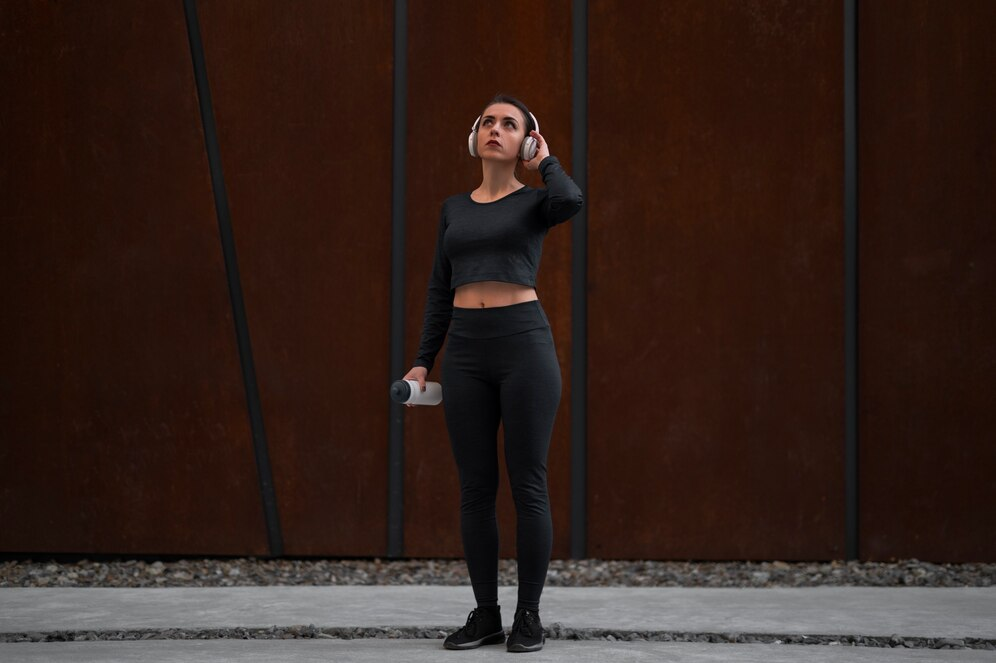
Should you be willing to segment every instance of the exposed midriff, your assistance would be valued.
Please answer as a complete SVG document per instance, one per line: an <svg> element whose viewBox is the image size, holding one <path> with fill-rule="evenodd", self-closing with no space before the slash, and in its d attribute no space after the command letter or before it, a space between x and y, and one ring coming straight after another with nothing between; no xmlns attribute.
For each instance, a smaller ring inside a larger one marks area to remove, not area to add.
<svg viewBox="0 0 996 663"><path fill-rule="evenodd" d="M481 281L461 285L455 289L453 305L458 308L489 308L513 305L538 299L535 288L527 285L496 281Z"/></svg>

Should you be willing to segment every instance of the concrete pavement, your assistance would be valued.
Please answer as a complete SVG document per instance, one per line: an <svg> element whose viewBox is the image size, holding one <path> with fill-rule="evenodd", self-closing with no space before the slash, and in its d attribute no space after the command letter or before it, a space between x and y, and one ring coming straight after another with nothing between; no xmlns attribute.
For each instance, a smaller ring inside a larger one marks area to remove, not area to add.
<svg viewBox="0 0 996 663"><path fill-rule="evenodd" d="M509 656L502 647L487 647L469 652L447 652L439 639L416 639L415 632L446 633L462 624L473 603L470 587L408 586L325 586L313 587L160 588L152 589L80 588L0 588L0 633L93 632L111 638L117 632L183 629L186 637L218 637L207 630L240 627L250 629L311 624L320 629L397 629L410 639L231 639L0 643L0 661L319 661L435 661L457 657L485 661ZM996 650L857 647L838 644L778 644L780 636L826 636L823 642L836 642L836 636L979 639L996 644L996 588L880 588L856 587L773 588L545 588L541 615L548 631L563 636L612 634L618 638L648 636L688 640L702 634L757 635L764 643L667 642L549 639L544 651L528 655L530 661L714 661L779 663L783 661L996 661ZM507 628L515 606L515 587L502 587L499 593Z"/></svg>
<svg viewBox="0 0 996 663"><path fill-rule="evenodd" d="M125 662L160 663L180 661L187 663L218 663L232 661L243 663L318 663L341 662L348 663L449 662L464 661L477 663L519 661L542 663L569 661L573 663L673 662L690 663L821 663L990 662L996 660L996 653L974 650L894 649L816 645L716 644L648 642L626 643L549 640L542 651L518 657L497 646L485 647L468 652L454 652L443 650L438 640L212 640L204 641L89 642L70 643L0 644L0 659L7 663L58 663Z"/></svg>

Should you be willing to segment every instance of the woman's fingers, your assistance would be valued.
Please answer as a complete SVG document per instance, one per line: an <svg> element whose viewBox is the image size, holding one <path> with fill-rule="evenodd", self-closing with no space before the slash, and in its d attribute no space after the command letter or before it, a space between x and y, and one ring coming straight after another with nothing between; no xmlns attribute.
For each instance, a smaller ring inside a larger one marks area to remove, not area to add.
<svg viewBox="0 0 996 663"><path fill-rule="evenodd" d="M427 371L422 367L414 367L401 379L406 380L416 380L420 386L420 390L424 392L426 389L426 383Z"/></svg>

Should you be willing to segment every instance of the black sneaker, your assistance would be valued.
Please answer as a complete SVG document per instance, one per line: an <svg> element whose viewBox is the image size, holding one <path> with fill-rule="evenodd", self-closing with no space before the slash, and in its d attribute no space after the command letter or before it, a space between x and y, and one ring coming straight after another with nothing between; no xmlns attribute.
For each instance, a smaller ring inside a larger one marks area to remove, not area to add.
<svg viewBox="0 0 996 663"><path fill-rule="evenodd" d="M537 611L520 607L515 613L513 625L506 644L508 652L528 652L537 651L543 648L545 641L544 631Z"/></svg>
<svg viewBox="0 0 996 663"><path fill-rule="evenodd" d="M453 650L461 650L477 648L483 645L500 644L504 642L505 638L501 620L499 607L489 607L485 608L477 608L471 611L465 625L444 639L444 647Z"/></svg>

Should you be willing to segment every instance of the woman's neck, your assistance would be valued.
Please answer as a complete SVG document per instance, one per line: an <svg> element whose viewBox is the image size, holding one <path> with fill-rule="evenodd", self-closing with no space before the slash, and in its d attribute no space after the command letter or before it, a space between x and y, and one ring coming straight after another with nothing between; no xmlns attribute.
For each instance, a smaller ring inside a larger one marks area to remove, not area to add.
<svg viewBox="0 0 996 663"><path fill-rule="evenodd" d="M482 160L483 179L478 191L484 197L490 199L497 199L522 187L522 183L517 180L515 176L516 162L501 162L489 160Z"/></svg>

